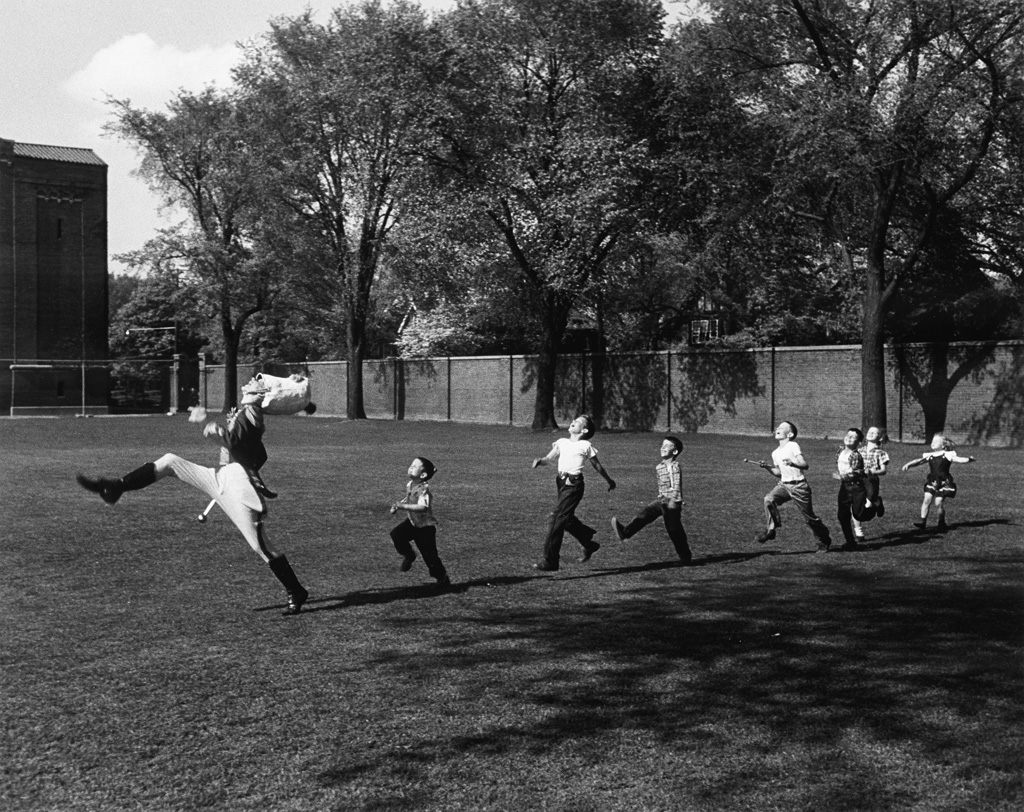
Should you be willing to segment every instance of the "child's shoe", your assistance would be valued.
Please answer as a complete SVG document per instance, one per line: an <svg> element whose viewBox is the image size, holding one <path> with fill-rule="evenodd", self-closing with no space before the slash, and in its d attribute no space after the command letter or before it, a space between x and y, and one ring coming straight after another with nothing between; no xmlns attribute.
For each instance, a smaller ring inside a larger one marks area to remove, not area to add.
<svg viewBox="0 0 1024 812"><path fill-rule="evenodd" d="M288 603L287 608L281 613L286 616L295 615L300 613L302 607L308 598L309 592L300 586L296 590L288 593Z"/></svg>
<svg viewBox="0 0 1024 812"><path fill-rule="evenodd" d="M106 504L115 504L124 492L120 480L108 478L91 478L80 473L76 475L76 479L81 486L87 490L99 494Z"/></svg>
<svg viewBox="0 0 1024 812"><path fill-rule="evenodd" d="M913 526L922 531L926 529L926 518L921 520L913 523Z"/></svg>
<svg viewBox="0 0 1024 812"><path fill-rule="evenodd" d="M876 509L876 516L880 518L883 517L885 512L884 507L883 501L880 496L877 500Z"/></svg>
<svg viewBox="0 0 1024 812"><path fill-rule="evenodd" d="M593 554L599 550L601 545L597 542L591 541L584 545L584 554L579 558L579 562L582 563L589 561Z"/></svg>
<svg viewBox="0 0 1024 812"><path fill-rule="evenodd" d="M775 530L768 530L758 534L755 538L755 543L763 544L770 540L774 539L776 536Z"/></svg>
<svg viewBox="0 0 1024 812"><path fill-rule="evenodd" d="M626 540L625 529L616 517L611 517L611 524L614 534L619 541L623 541Z"/></svg>
<svg viewBox="0 0 1024 812"><path fill-rule="evenodd" d="M417 557L415 552L410 552L404 556L399 568L400 572L406 572L410 570Z"/></svg>

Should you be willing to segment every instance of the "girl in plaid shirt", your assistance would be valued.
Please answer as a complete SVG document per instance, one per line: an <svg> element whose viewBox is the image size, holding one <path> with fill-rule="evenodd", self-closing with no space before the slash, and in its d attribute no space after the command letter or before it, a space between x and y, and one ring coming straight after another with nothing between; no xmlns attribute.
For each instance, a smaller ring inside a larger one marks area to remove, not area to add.
<svg viewBox="0 0 1024 812"><path fill-rule="evenodd" d="M882 431L877 427L871 426L866 433L866 442L860 452L864 463L865 480L864 481L867 498L866 507L875 507L875 515L879 517L884 516L884 506L879 491L879 477L886 474L890 459L888 453L880 447L884 439Z"/></svg>

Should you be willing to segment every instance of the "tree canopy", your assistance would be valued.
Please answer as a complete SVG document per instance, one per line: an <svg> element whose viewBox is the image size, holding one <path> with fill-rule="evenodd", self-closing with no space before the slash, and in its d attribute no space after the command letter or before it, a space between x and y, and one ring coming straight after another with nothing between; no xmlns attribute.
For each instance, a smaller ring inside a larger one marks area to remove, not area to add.
<svg viewBox="0 0 1024 812"><path fill-rule="evenodd" d="M414 3L367 1L338 7L322 25L308 14L274 21L267 35L246 49L231 91L176 95L164 114L137 110L127 101L114 102L112 130L140 148L142 176L189 216L183 228L163 232L133 258L140 267L173 268L219 321L225 358L236 364L242 332L260 327L245 351L347 357L353 374L347 414L363 417L361 362L368 352L522 351L538 354L534 426L553 427L556 362L573 322L590 324L608 349L659 349L685 342L692 319L712 313L729 327L720 341L741 345L861 341L864 424L886 425L884 342L937 336L987 340L1020 328L1024 213L1024 10L1011 0L708 0L694 16L666 29L660 0L462 0L449 12L428 16ZM1001 315L980 331L978 313Z"/></svg>

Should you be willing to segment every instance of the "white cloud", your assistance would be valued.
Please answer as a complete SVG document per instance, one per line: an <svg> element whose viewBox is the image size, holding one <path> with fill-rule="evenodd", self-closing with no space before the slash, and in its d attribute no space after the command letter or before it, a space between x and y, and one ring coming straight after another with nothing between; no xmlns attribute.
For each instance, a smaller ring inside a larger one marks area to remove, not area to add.
<svg viewBox="0 0 1024 812"><path fill-rule="evenodd" d="M197 92L210 84L228 88L231 81L230 70L240 60L241 52L234 43L185 51L174 45L159 45L147 34L132 34L124 37L95 53L85 66L64 82L64 92L83 109L77 120L74 144L94 149L109 166L108 185L110 220L108 237L110 252L114 254L138 248L160 227L170 222L158 213L158 200L141 180L131 175L140 158L129 145L103 134L103 126L110 121L111 111L106 102L107 97L130 100L134 107L161 111L180 89ZM112 263L112 269L119 269L118 263Z"/></svg>
<svg viewBox="0 0 1024 812"><path fill-rule="evenodd" d="M97 52L84 67L69 78L65 85L66 91L76 100L85 103L97 103L109 96L131 100L135 106L149 108L162 107L180 89L199 91L211 83L225 88L231 82L230 70L239 61L240 52L234 43L213 47L202 47L192 51L184 51L173 45L158 45L147 33L126 36Z"/></svg>

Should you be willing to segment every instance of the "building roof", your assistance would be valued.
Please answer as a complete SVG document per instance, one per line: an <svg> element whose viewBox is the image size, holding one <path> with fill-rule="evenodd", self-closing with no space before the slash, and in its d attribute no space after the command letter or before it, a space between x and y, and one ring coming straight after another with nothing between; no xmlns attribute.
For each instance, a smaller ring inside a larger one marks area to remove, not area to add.
<svg viewBox="0 0 1024 812"><path fill-rule="evenodd" d="M31 144L15 142L13 150L15 156L73 163L106 166L105 162L100 159L91 149L70 147Z"/></svg>

